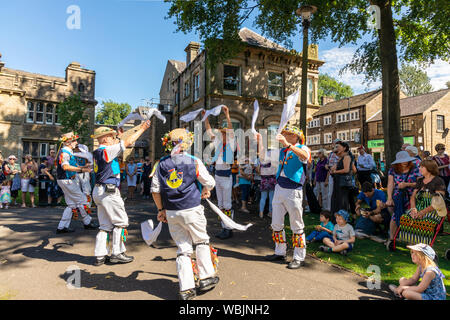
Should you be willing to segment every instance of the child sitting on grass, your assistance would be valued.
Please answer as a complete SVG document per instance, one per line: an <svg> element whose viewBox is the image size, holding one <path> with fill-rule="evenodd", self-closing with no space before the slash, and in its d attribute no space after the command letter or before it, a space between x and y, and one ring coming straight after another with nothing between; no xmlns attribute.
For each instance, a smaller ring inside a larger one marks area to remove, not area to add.
<svg viewBox="0 0 450 320"><path fill-rule="evenodd" d="M343 255L347 255L347 253L351 251L355 242L355 232L352 226L347 223L349 218L349 213L344 210L340 210L335 214L336 220L336 224L333 231L333 239L326 238L322 239L325 246L320 246L320 250L324 252L334 252L339 253Z"/></svg>
<svg viewBox="0 0 450 320"><path fill-rule="evenodd" d="M399 281L400 287L390 284L389 288L397 297L411 300L446 300L446 290L443 281L444 276L434 261L436 255L434 250L429 245L420 243L415 245L407 246L411 251L411 261L417 265L417 269L414 275L409 279L402 277ZM416 285L420 278L422 279L419 285Z"/></svg>
<svg viewBox="0 0 450 320"><path fill-rule="evenodd" d="M325 210L320 213L320 225L317 225L312 233L306 237L306 242L309 243L316 241L322 241L325 237L332 238L333 231L334 227L333 223L329 220L331 220L331 212L326 210Z"/></svg>

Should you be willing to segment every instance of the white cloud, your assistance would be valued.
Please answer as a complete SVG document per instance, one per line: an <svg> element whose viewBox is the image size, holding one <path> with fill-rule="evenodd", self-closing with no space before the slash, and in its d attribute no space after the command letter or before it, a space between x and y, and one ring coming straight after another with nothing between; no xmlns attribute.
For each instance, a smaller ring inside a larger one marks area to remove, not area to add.
<svg viewBox="0 0 450 320"><path fill-rule="evenodd" d="M351 62L353 56L357 48L355 47L337 47L320 52L320 59L326 62L320 69L320 73L327 74L348 85L350 85L356 94L374 90L381 87L381 80L368 85L364 82L365 76L362 74L355 74L348 72L340 75L339 72L347 63ZM425 70L429 78L434 90L446 89L446 82L450 80L450 64L441 60L436 60L434 64L431 65Z"/></svg>

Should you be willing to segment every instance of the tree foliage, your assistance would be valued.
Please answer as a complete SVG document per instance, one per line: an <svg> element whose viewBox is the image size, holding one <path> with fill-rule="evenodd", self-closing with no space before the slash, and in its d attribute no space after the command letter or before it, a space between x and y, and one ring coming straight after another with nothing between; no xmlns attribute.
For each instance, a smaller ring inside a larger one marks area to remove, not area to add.
<svg viewBox="0 0 450 320"><path fill-rule="evenodd" d="M74 132L80 136L80 141L81 143L89 145L91 140L90 137L90 125L89 118L87 115L92 107L82 101L80 95L72 95L67 98L61 103L59 104L57 109L58 115L58 120L61 125L64 132Z"/></svg>
<svg viewBox="0 0 450 320"><path fill-rule="evenodd" d="M326 74L320 74L318 84L318 95L320 102L323 96L332 97L336 100L338 100L349 97L353 96L354 93L351 87Z"/></svg>
<svg viewBox="0 0 450 320"><path fill-rule="evenodd" d="M109 100L102 102L102 106L97 114L96 118L96 122L99 124L112 125L116 125L120 123L131 111L132 107L127 103L117 103Z"/></svg>
<svg viewBox="0 0 450 320"><path fill-rule="evenodd" d="M433 88L430 82L430 78L428 77L426 73L419 68L413 65L403 65L401 68L399 73L401 90L409 96L415 96L431 92Z"/></svg>

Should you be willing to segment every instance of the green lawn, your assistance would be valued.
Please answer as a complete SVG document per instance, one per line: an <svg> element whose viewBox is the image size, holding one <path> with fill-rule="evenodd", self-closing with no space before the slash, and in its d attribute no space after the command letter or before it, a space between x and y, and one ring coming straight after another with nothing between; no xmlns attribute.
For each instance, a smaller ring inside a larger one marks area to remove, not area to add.
<svg viewBox="0 0 450 320"><path fill-rule="evenodd" d="M346 256L334 253L327 253L319 251L319 247L321 243L313 243L308 245L308 253L322 260L348 269L362 275L369 276L373 275L367 270L370 265L380 266L381 274L381 280L386 283L398 284L398 279L402 277L409 277L413 275L416 270L416 266L412 263L409 250L406 248L404 243L399 243L395 252L388 252L383 244L377 243L368 239L360 240L356 239L355 245L352 251ZM444 258L446 250L450 248L450 235L441 234L437 238L433 247L439 258L439 266L442 272L445 276L444 283L446 287L448 298L450 291L450 262ZM307 235L314 230L314 226L320 223L318 214L310 213L304 213L304 220L306 227L305 231ZM446 232L450 232L450 225L446 219L444 226ZM289 234L286 239L291 239Z"/></svg>

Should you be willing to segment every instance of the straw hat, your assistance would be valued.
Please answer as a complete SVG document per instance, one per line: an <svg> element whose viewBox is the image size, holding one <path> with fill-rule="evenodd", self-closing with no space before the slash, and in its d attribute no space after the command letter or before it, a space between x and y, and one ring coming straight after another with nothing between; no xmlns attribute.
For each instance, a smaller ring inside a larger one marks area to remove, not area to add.
<svg viewBox="0 0 450 320"><path fill-rule="evenodd" d="M305 139L305 137L302 130L294 126L286 126L282 131L281 133L283 134L285 132L292 133L298 136L302 144L304 143Z"/></svg>
<svg viewBox="0 0 450 320"><path fill-rule="evenodd" d="M107 127L103 126L96 129L95 130L93 135L91 135L92 138L97 139L103 136L107 135L112 134L116 135L117 133L114 129Z"/></svg>
<svg viewBox="0 0 450 320"><path fill-rule="evenodd" d="M193 143L193 133L190 132L186 129L182 128L178 128L173 130L168 133L166 133L162 139L162 143L165 148L166 151L170 152L176 145L181 144L181 147L183 151L188 150Z"/></svg>
<svg viewBox="0 0 450 320"><path fill-rule="evenodd" d="M60 140L63 142L73 141L79 139L79 136L77 135L73 132L68 132L70 133L66 133L61 136Z"/></svg>

